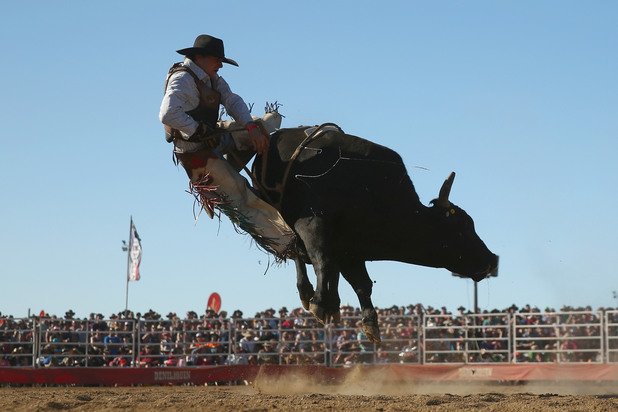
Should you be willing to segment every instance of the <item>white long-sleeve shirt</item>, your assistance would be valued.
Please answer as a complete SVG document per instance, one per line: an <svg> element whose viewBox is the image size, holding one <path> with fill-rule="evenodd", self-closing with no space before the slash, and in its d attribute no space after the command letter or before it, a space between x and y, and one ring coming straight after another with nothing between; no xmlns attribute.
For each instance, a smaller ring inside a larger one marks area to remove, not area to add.
<svg viewBox="0 0 618 412"><path fill-rule="evenodd" d="M186 140L197 130L198 123L190 116L186 112L196 108L199 104L199 92L193 77L185 71L178 71L170 77L160 108L159 118L162 123L180 131L183 140L174 139L175 151L180 153L194 151L203 147L202 143L190 142ZM233 93L228 84L222 77L218 76L213 87L211 80L207 73L191 60L186 57L182 64L195 73L200 80L221 94L221 102L230 116L237 122L244 125L252 120L248 107L241 97Z"/></svg>

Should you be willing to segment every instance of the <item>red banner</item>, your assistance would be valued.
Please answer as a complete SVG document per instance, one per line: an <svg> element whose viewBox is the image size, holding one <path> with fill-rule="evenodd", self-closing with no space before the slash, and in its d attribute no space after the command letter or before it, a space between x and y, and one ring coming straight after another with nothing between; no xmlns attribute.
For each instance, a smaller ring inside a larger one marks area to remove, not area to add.
<svg viewBox="0 0 618 412"><path fill-rule="evenodd" d="M288 374L296 375L302 374L324 382L341 382L350 374L379 372L382 379L397 381L519 381L611 381L618 382L618 364L582 364L560 365L551 364L523 365L361 365L350 368L335 368L320 366L252 365L246 366L217 366L186 368L48 368L41 369L29 368L0 368L0 384L79 385L125 386L138 384L151 385L185 384L190 383L198 385L215 382L254 381L258 375L270 377L284 377Z"/></svg>

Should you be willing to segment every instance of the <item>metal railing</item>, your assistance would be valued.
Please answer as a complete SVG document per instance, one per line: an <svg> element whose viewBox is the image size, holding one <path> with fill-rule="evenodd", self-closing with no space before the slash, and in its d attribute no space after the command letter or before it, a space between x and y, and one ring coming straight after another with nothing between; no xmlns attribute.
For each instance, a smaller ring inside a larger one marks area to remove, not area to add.
<svg viewBox="0 0 618 412"><path fill-rule="evenodd" d="M618 310L605 311L604 324L605 348L605 363L618 363Z"/></svg>
<svg viewBox="0 0 618 412"><path fill-rule="evenodd" d="M409 364L546 362L557 363L618 363L618 310L603 312L513 313L494 313L455 315L389 315L380 318L381 346L369 342L362 330L361 317L345 317L336 325L321 326L311 317L266 318L110 319L79 320L55 318L0 318L0 366L8 367L167 367L246 364L278 364L282 365L311 364L344 367L354 364L401 363Z"/></svg>
<svg viewBox="0 0 618 412"><path fill-rule="evenodd" d="M588 312L560 312L556 313L515 313L513 319L513 338L514 342L515 362L550 362L565 363L581 362L602 363L604 359L603 317L600 313Z"/></svg>
<svg viewBox="0 0 618 412"><path fill-rule="evenodd" d="M41 318L33 330L35 354L32 364L36 367L62 366L66 367L79 366L87 367L108 366L129 366L134 364L134 353L135 321L130 319L122 320L113 319L92 321L64 319Z"/></svg>
<svg viewBox="0 0 618 412"><path fill-rule="evenodd" d="M436 363L507 363L511 361L510 318L509 314L496 313L498 314L471 314L462 316L442 315L424 315L424 349L423 363L427 364Z"/></svg>
<svg viewBox="0 0 618 412"><path fill-rule="evenodd" d="M0 366L14 366L18 367L33 366L37 353L37 349L34 344L35 319L31 318L0 318Z"/></svg>

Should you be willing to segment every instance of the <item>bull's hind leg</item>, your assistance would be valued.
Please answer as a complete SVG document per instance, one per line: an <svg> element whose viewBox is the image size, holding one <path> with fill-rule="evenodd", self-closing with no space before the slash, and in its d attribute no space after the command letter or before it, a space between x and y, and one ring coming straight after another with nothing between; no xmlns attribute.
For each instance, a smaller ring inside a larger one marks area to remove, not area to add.
<svg viewBox="0 0 618 412"><path fill-rule="evenodd" d="M305 310L309 310L311 297L313 297L315 292L313 286L309 280L307 275L307 271L305 263L298 257L295 261L297 276L297 287L302 305Z"/></svg>
<svg viewBox="0 0 618 412"><path fill-rule="evenodd" d="M379 344L381 341L379 328L377 314L371 300L371 296L373 284L366 269L365 261L342 261L340 264L342 274L354 290L358 297L362 312L362 320L363 330L370 341Z"/></svg>
<svg viewBox="0 0 618 412"><path fill-rule="evenodd" d="M313 217L298 220L295 225L296 232L304 243L309 259L313 265L316 276L316 288L309 302L309 310L322 324L340 320L339 309L340 302L338 290L339 269L331 251L330 236L327 223L324 218ZM297 274L302 284L302 269L297 262Z"/></svg>

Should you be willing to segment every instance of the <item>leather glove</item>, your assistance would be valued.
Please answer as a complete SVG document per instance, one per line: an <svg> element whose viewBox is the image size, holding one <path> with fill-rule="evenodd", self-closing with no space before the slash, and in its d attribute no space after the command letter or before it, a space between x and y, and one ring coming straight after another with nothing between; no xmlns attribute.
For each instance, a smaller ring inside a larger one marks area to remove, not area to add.
<svg viewBox="0 0 618 412"><path fill-rule="evenodd" d="M260 155L265 154L268 149L269 143L269 137L264 134L261 129L258 125L252 122L246 125L246 130L248 131L249 137L253 145L256 152Z"/></svg>

